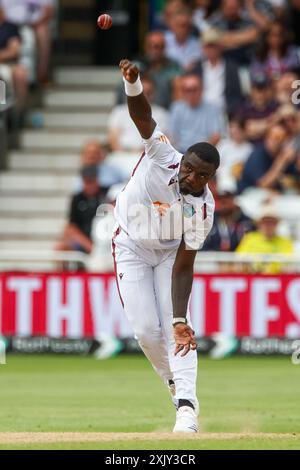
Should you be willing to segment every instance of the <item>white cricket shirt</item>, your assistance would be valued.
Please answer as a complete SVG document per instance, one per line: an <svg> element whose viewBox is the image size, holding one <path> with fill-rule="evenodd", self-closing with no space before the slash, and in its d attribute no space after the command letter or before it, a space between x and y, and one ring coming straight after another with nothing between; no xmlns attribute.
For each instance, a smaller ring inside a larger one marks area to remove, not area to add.
<svg viewBox="0 0 300 470"><path fill-rule="evenodd" d="M115 211L115 217L122 230L141 248L152 249L173 249L178 248L183 236L188 249L198 250L203 244L212 227L215 203L213 197L207 185L202 196L182 195L179 190L178 175L182 154L176 151L167 138L157 126L150 139L144 139L145 152L136 167L130 180L117 199Z"/></svg>

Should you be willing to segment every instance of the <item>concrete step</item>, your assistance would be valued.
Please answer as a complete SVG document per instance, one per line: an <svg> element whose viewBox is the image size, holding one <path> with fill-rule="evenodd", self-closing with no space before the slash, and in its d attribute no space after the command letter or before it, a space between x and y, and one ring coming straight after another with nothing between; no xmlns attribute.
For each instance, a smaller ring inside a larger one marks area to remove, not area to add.
<svg viewBox="0 0 300 470"><path fill-rule="evenodd" d="M21 171L19 170L44 171L66 172L71 176L73 174L77 174L80 167L80 156L74 152L74 153L51 154L52 152L35 153L21 152L11 152L9 160L9 167L14 170ZM107 156L107 161L123 169L125 173L129 173L129 177L140 157L140 153L133 153L113 152Z"/></svg>
<svg viewBox="0 0 300 470"><path fill-rule="evenodd" d="M23 132L20 139L22 148L27 149L58 149L78 152L87 141L97 139L106 143L107 137L106 133L96 132L92 133L86 132L73 132L69 131L53 132L45 130L41 131L42 130L28 130Z"/></svg>
<svg viewBox="0 0 300 470"><path fill-rule="evenodd" d="M52 250L55 244L54 240L52 238L48 239L40 240L24 240L26 239L21 240L10 238L8 239L0 239L0 250L16 251L23 250L31 250L29 251L38 250L36 251L45 250Z"/></svg>
<svg viewBox="0 0 300 470"><path fill-rule="evenodd" d="M13 171L0 174L0 191L5 191L11 193L24 193L28 192L32 195L37 193L38 197L43 193L49 193L54 195L59 191L59 195L66 194L71 194L73 191L76 179L72 176L59 175L54 173L50 173L46 174L42 173L34 173L34 174L22 172L16 172Z"/></svg>
<svg viewBox="0 0 300 470"><path fill-rule="evenodd" d="M72 91L62 90L56 89L58 90L51 90L47 91L44 95L44 105L47 107L65 107L79 109L77 108L83 107L84 109L89 108L96 108L100 109L105 108L105 109L113 107L116 99L116 95L114 91L78 91L74 90Z"/></svg>
<svg viewBox="0 0 300 470"><path fill-rule="evenodd" d="M37 235L46 237L48 239L54 237L58 237L61 233L65 224L65 217L56 218L34 218L30 217L23 219L18 218L2 217L0 227L0 236L11 236L28 236L32 237Z"/></svg>
<svg viewBox="0 0 300 470"><path fill-rule="evenodd" d="M95 85L99 86L104 85L104 86L108 85L117 86L121 81L121 76L118 67L60 67L55 70L54 77L55 82L59 85Z"/></svg>
<svg viewBox="0 0 300 470"><path fill-rule="evenodd" d="M70 112L55 112L40 110L34 112L40 113L40 117L41 121L46 128L56 128L61 127L66 129L71 128L86 129L95 128L99 129L103 133L106 131L109 114L108 112L97 112L99 111L78 113Z"/></svg>
<svg viewBox="0 0 300 470"><path fill-rule="evenodd" d="M67 154L63 154L41 153L31 154L20 152L11 152L9 160L9 167L14 170L33 170L37 171L40 170L47 171L51 170L60 171L66 171L70 172L77 173L80 166L80 156L75 153Z"/></svg>
<svg viewBox="0 0 300 470"><path fill-rule="evenodd" d="M37 261L19 261L21 260L13 261L0 261L0 271L5 272L9 272L9 271L13 272L17 271L18 272L22 271L25 272L36 272L40 273L47 272L52 272L57 270L57 263L49 261L35 262Z"/></svg>
<svg viewBox="0 0 300 470"><path fill-rule="evenodd" d="M0 192L0 218L4 215L9 215L9 217L16 216L16 213L20 214L20 217L26 217L30 215L37 217L43 214L46 215L53 214L51 215L65 216L69 208L69 197L55 197L51 198L39 197L27 197L27 198L15 196L2 196Z"/></svg>

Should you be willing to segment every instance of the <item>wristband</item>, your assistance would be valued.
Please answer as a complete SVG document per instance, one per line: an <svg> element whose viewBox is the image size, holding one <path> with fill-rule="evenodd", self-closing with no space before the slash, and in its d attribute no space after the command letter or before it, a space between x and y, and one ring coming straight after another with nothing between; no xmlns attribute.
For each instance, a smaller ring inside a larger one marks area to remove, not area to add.
<svg viewBox="0 0 300 470"><path fill-rule="evenodd" d="M123 79L125 87L125 91L126 95L130 97L134 97L140 95L143 91L143 86L139 75L135 83L133 83L133 84L129 82L123 77Z"/></svg>
<svg viewBox="0 0 300 470"><path fill-rule="evenodd" d="M187 318L183 317L175 317L172 322L173 326L177 324L178 323L182 323L187 324Z"/></svg>

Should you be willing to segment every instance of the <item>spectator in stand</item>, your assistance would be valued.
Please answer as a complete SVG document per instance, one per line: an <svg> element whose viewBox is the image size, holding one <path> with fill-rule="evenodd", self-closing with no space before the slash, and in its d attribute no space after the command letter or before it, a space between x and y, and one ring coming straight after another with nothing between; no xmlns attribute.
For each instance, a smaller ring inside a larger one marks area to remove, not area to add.
<svg viewBox="0 0 300 470"><path fill-rule="evenodd" d="M267 0L244 0L243 5L243 17L253 22L257 27L259 31L266 31L270 27L276 16L272 4Z"/></svg>
<svg viewBox="0 0 300 470"><path fill-rule="evenodd" d="M267 77L258 75L253 77L250 95L241 105L235 113L235 117L245 123L245 127L247 139L254 144L262 141L268 128L274 121L276 117L276 111L278 108L278 103L273 98L271 84Z"/></svg>
<svg viewBox="0 0 300 470"><path fill-rule="evenodd" d="M28 78L26 70L22 65L18 64L18 60L20 55L21 45L18 28L14 25L2 20L0 15L0 79L4 80L8 86L12 88L15 94L16 103L16 107L19 112L23 110L25 105L28 91Z"/></svg>
<svg viewBox="0 0 300 470"><path fill-rule="evenodd" d="M201 48L199 41L192 33L192 20L191 13L186 9L179 11L172 16L170 22L170 30L165 33L166 43L166 56L170 59L176 61L187 71L192 67L194 63L201 59L202 55Z"/></svg>
<svg viewBox="0 0 300 470"><path fill-rule="evenodd" d="M178 63L166 57L166 43L164 33L160 31L153 31L146 34L145 47L145 56L142 58L136 61L142 73L152 79L155 85L154 103L167 109L169 108L173 97L174 80L182 74L182 69ZM126 99L123 82L119 88L118 95L117 104L121 104L125 103Z"/></svg>
<svg viewBox="0 0 300 470"><path fill-rule="evenodd" d="M47 84L49 77L49 69L51 49L51 38L50 23L54 13L54 0L0 0L0 8L6 21L19 26L27 25L31 27L35 34L36 42L38 53L38 81L42 84Z"/></svg>
<svg viewBox="0 0 300 470"><path fill-rule="evenodd" d="M69 220L65 228L63 236L56 246L56 250L61 251L75 250L87 253L91 253L93 246L91 235L92 223L97 211L99 205L105 202L106 198L107 189L100 186L98 180L98 170L97 166L86 166L81 169L81 176L83 183L83 188L81 192L77 193L72 197L69 218Z"/></svg>
<svg viewBox="0 0 300 470"><path fill-rule="evenodd" d="M299 48L291 43L289 30L288 32L287 27L282 21L277 20L273 23L265 34L257 51L255 59L251 65L251 74L255 76L256 75L263 74L272 79L278 79L283 73L291 71L300 67L300 53Z"/></svg>
<svg viewBox="0 0 300 470"><path fill-rule="evenodd" d="M246 234L241 241L236 251L241 254L292 254L294 250L292 241L288 238L277 235L277 229L279 221L279 218L275 209L270 206L266 206L262 211L257 221L257 230ZM261 272L271 274L276 274L285 270L283 265L279 263L253 263L250 267L250 271L255 272Z"/></svg>
<svg viewBox="0 0 300 470"><path fill-rule="evenodd" d="M209 236L208 236L203 248L204 251L219 251L228 252L235 251L241 240L246 233L254 229L253 223L241 210L236 203L234 194L226 191L217 193L217 206L213 226Z"/></svg>
<svg viewBox="0 0 300 470"><path fill-rule="evenodd" d="M286 18L288 14L288 8L289 8L288 4L288 0L266 0L268 4L269 3L272 6L275 17L275 18L282 19Z"/></svg>
<svg viewBox="0 0 300 470"><path fill-rule="evenodd" d="M108 123L108 138L110 146L113 151L136 152L142 151L143 145L140 135L133 122L129 117L128 106L124 104L116 106L112 111ZM165 109L157 105L152 104L152 110L154 119L160 123L160 128L164 133L168 134L169 130L169 114ZM153 102L155 94L155 86L153 81L147 76L142 76L141 78L144 90L144 93L150 103L154 103Z"/></svg>
<svg viewBox="0 0 300 470"><path fill-rule="evenodd" d="M221 42L224 49L225 56L236 62L237 64L242 66L250 64L253 47L259 36L258 28L251 19L245 19L243 13L243 8L241 0L222 0L221 8L212 15L209 20L211 26L223 32Z"/></svg>
<svg viewBox="0 0 300 470"><path fill-rule="evenodd" d="M170 30L171 26L171 23L173 15L186 8L186 4L185 1L181 0L167 0L164 8L162 14L161 24L158 25L158 28L163 31Z"/></svg>
<svg viewBox="0 0 300 470"><path fill-rule="evenodd" d="M278 118L280 123L284 126L287 133L287 146L294 150L295 156L295 166L300 176L300 114L292 104L287 104L278 109ZM297 188L300 189L300 185L298 181ZM291 182L293 187L293 180L292 182Z"/></svg>
<svg viewBox="0 0 300 470"><path fill-rule="evenodd" d="M221 110L213 104L204 101L202 97L203 91L202 80L196 74L188 74L182 78L182 100L173 103L171 110L170 125L172 141L179 151L185 152L192 142L203 141L208 141L215 145L226 132L225 118Z"/></svg>
<svg viewBox="0 0 300 470"><path fill-rule="evenodd" d="M204 60L196 63L190 72L196 74L203 78L203 99L214 104L231 115L240 103L242 99L242 95L239 75L237 65L233 62L223 57L221 39L221 33L217 30L210 28L203 32L202 37Z"/></svg>
<svg viewBox="0 0 300 470"><path fill-rule="evenodd" d="M238 183L238 190L241 194L246 188L252 187L256 187L279 191L283 191L287 185L286 181L288 180L288 187L292 178L296 184L299 181L300 173L296 165L296 157L295 150L292 146L288 146L288 135L284 126L277 124L270 128L267 133L263 144L256 146L245 165L240 179Z"/></svg>
<svg viewBox="0 0 300 470"><path fill-rule="evenodd" d="M292 72L286 72L279 77L278 80L274 81L275 98L280 105L288 104L293 103L293 95L295 91L295 87L293 85L298 79L297 73ZM297 107L297 102L293 104ZM299 102L298 105L299 108ZM299 99L299 94L298 97Z"/></svg>
<svg viewBox="0 0 300 470"><path fill-rule="evenodd" d="M244 123L240 120L232 119L229 123L229 136L221 140L218 145L218 149L221 156L221 162L217 174L217 182L219 188L225 188L235 193L237 189L237 181L240 177L245 163L248 159L253 149L253 145L246 140L245 127Z"/></svg>
<svg viewBox="0 0 300 470"><path fill-rule="evenodd" d="M112 164L106 161L106 153L98 140L91 140L84 145L81 152L81 167L92 166L96 166L98 174L98 182L100 187L109 188L114 185L124 182L125 177L120 169ZM81 177L79 177L76 182L75 190L78 192L82 191L83 187L83 181Z"/></svg>
<svg viewBox="0 0 300 470"><path fill-rule="evenodd" d="M285 104L279 108L277 114L279 122L284 126L287 132L288 138L290 143L293 144L295 140L298 140L300 131L300 114L292 104Z"/></svg>

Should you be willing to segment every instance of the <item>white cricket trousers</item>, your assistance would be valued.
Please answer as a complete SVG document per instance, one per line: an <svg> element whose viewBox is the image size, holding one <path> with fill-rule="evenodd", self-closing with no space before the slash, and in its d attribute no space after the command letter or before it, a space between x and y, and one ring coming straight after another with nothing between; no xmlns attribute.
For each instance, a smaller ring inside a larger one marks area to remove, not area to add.
<svg viewBox="0 0 300 470"><path fill-rule="evenodd" d="M175 347L172 322L173 314L171 292L171 281L172 269L176 256L177 250L146 250L137 245L122 231L117 231L113 240L113 250L118 288L125 313L133 329L141 348L155 370L165 383L172 379L175 383L176 389L176 400L183 399L190 400L196 407L197 351L189 351L186 356L174 355ZM189 312L187 316L190 324Z"/></svg>

